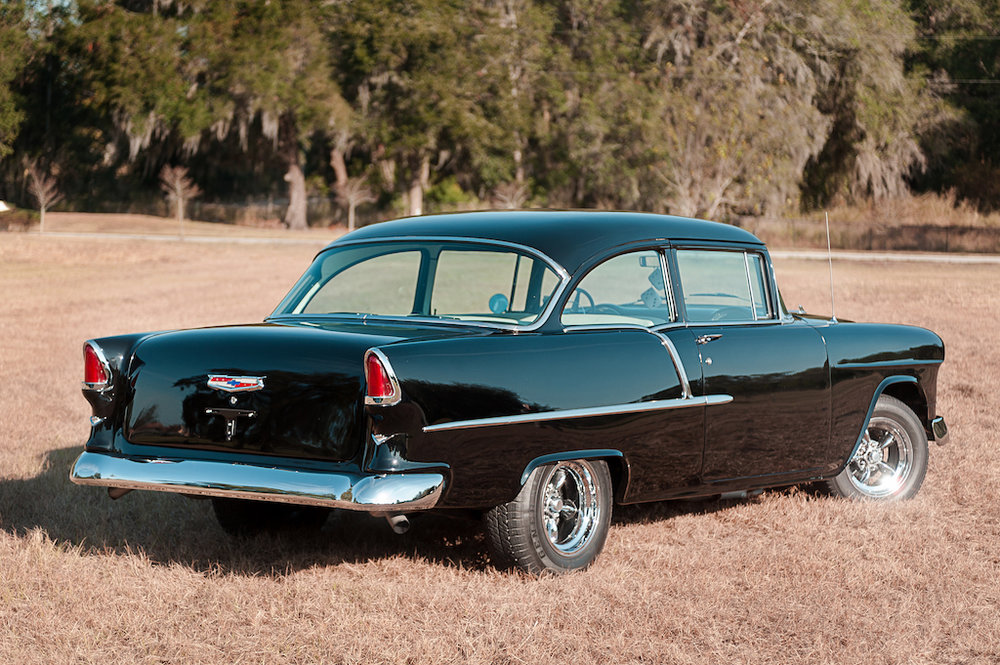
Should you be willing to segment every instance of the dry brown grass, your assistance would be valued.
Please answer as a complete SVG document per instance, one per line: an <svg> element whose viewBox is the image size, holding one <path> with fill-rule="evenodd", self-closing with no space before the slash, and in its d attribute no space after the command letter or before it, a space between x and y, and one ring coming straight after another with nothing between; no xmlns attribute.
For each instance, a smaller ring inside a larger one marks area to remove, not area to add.
<svg viewBox="0 0 1000 665"><path fill-rule="evenodd" d="M656 504L619 510L605 551L591 570L567 577L535 579L490 568L477 524L424 515L404 537L393 536L383 522L354 514L329 524L317 536L232 542L216 526L208 504L170 495L134 493L114 503L100 490L71 485L65 476L86 435L88 408L78 391L84 338L136 330L261 320L307 264L315 247L228 246L49 238L0 234L0 649L2 663L546 663L994 663L1000 660L1000 526L995 512L1000 496L1000 432L996 387L1000 382L1000 345L995 341L1000 274L995 267L838 263L838 314L843 318L916 323L936 330L947 340L948 357L941 374L940 409L953 427L952 445L933 449L926 484L917 499L902 505L873 506L815 497L803 491L770 492L746 502ZM785 260L777 264L787 303L827 311L826 265Z"/></svg>

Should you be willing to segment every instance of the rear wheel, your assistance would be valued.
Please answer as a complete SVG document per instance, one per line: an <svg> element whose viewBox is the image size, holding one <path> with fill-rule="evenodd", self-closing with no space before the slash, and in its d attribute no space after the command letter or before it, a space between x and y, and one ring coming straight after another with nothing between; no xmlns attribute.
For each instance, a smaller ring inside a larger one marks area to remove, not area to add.
<svg viewBox="0 0 1000 665"><path fill-rule="evenodd" d="M265 532L290 531L307 531L320 529L326 521L331 511L329 508L260 501L216 497L212 499L213 510L221 528L232 536L253 536Z"/></svg>
<svg viewBox="0 0 1000 665"><path fill-rule="evenodd" d="M563 573L587 567L602 550L609 528L612 509L612 483L606 463L598 460L572 460L541 466L533 470L516 498L487 512L485 519L487 538L494 564L500 568L516 567L533 574L546 572Z"/></svg>
<svg viewBox="0 0 1000 665"><path fill-rule="evenodd" d="M840 474L825 483L832 494L850 498L886 501L912 498L919 489L926 473L928 456L928 446L926 434L918 418L909 407L898 399L883 394L878 400L858 449Z"/></svg>

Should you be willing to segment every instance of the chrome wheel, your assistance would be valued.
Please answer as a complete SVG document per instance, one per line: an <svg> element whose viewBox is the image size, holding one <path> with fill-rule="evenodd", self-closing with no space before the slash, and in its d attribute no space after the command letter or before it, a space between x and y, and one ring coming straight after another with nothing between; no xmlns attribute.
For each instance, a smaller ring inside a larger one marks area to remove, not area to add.
<svg viewBox="0 0 1000 665"><path fill-rule="evenodd" d="M532 469L518 495L512 501L496 506L484 515L487 539L492 562L499 568L519 568L532 574L564 573L585 568L591 564L602 549L608 534L613 506L613 485L607 462L599 459L576 459L555 462Z"/></svg>
<svg viewBox="0 0 1000 665"><path fill-rule="evenodd" d="M858 448L848 465L848 477L853 486L863 495L873 498L880 498L890 496L896 493L906 484L913 466L914 450L913 443L905 428L892 418L873 416L865 432Z"/></svg>
<svg viewBox="0 0 1000 665"><path fill-rule="evenodd" d="M542 510L542 519L546 536L556 552L564 556L574 555L587 545L600 521L601 509L593 469L587 461L561 462L551 470L545 481Z"/></svg>

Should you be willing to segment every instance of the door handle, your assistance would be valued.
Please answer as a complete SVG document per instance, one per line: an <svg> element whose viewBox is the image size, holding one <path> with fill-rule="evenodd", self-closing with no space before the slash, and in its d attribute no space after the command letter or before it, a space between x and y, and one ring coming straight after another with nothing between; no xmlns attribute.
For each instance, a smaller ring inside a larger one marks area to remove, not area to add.
<svg viewBox="0 0 1000 665"><path fill-rule="evenodd" d="M716 340L722 337L722 334L705 334L697 337L695 341L699 345L703 345Z"/></svg>

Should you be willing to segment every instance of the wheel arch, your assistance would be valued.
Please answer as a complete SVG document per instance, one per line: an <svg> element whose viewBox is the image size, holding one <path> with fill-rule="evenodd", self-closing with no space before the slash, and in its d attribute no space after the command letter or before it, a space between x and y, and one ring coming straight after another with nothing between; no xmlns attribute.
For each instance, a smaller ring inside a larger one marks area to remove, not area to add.
<svg viewBox="0 0 1000 665"><path fill-rule="evenodd" d="M616 449L590 449L567 451L543 455L532 459L525 467L520 478L520 486L524 486L533 470L541 466L557 462L581 459L606 461L613 485L613 495L615 502L620 502L625 495L628 488L630 476L630 466L627 459L622 452Z"/></svg>
<svg viewBox="0 0 1000 665"><path fill-rule="evenodd" d="M909 375L894 375L883 379L875 390L861 428L850 453L838 469L837 473L843 470L857 452L880 397L884 394L898 399L914 412L921 423L926 429L928 425L926 417L927 410L925 397L916 377ZM922 399L923 408L914 408L914 404L920 404Z"/></svg>
<svg viewBox="0 0 1000 665"><path fill-rule="evenodd" d="M876 395L876 399L883 394L896 398L905 404L918 418L931 439L932 435L930 428L930 417L927 398L922 387L918 381L912 377L896 377L901 379L909 378L914 380L902 380L893 382L885 386L881 393Z"/></svg>

